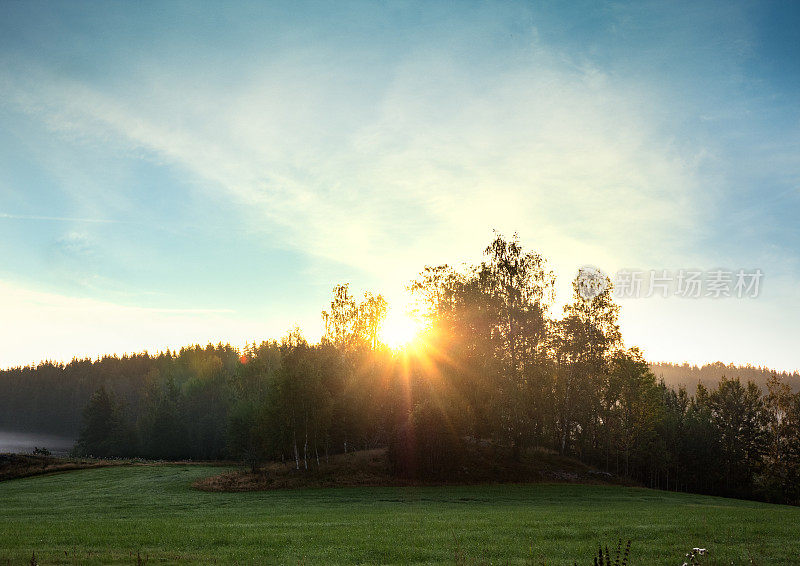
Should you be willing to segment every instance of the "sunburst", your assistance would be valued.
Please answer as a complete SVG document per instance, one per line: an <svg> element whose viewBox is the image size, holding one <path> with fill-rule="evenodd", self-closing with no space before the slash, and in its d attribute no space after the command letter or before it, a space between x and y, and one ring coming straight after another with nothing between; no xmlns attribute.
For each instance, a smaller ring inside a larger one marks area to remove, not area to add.
<svg viewBox="0 0 800 566"><path fill-rule="evenodd" d="M401 310L392 309L388 312L381 331L381 338L383 342L393 349L400 349L413 342L419 335L422 329L421 324L411 315Z"/></svg>

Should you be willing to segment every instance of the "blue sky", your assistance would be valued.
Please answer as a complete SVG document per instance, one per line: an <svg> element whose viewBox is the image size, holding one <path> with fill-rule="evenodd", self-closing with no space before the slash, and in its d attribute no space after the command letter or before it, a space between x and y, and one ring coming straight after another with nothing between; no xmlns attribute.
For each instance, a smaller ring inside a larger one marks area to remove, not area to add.
<svg viewBox="0 0 800 566"><path fill-rule="evenodd" d="M567 301L569 281L581 264L596 264L611 274L622 268L669 269L760 268L765 272L761 296L748 300L622 299L623 336L653 360L747 362L785 369L800 368L798 228L800 205L800 12L795 2L305 3L1 2L0 15L0 310L3 314L0 366L220 340L236 344L278 336L296 322L314 339L320 332L319 313L336 281L385 293L396 306L405 302L403 287L424 265L478 260L494 229L519 233L524 244L548 256L559 277L559 302Z"/></svg>

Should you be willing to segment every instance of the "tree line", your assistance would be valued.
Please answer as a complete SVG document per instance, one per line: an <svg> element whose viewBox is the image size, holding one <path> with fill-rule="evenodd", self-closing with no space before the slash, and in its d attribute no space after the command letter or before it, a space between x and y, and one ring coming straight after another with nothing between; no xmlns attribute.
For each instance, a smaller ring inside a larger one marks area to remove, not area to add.
<svg viewBox="0 0 800 566"><path fill-rule="evenodd" d="M739 366L732 364L725 364L720 361L699 366L686 363L681 364L661 362L657 363L650 362L650 368L658 379L663 379L666 384L675 388L682 386L694 390L699 383L708 388L716 388L719 382L726 377L736 376L743 381L751 381L757 385L766 393L768 382L775 376L785 383L789 385L793 392L800 392L800 371L776 371L769 368L749 365Z"/></svg>
<svg viewBox="0 0 800 566"><path fill-rule="evenodd" d="M694 392L658 381L638 349L623 346L610 279L597 280L588 294L583 273L573 282L573 298L560 315L553 314L555 277L540 254L524 249L517 238L497 237L488 245L483 262L458 269L445 265L425 268L408 287L420 304L425 329L413 345L394 351L381 342L380 330L388 308L381 295L354 296L346 284L335 287L330 306L322 314L326 332L318 344L309 344L296 327L281 339L249 345L241 352L227 345L185 348L180 351L11 369L0 373L4 423L22 426L38 421L56 429L79 431L75 451L82 455L184 459L238 459L257 469L266 460L282 460L299 472L324 466L331 454L385 447L395 474L424 477L451 477L469 467L472 452L489 445L492 457L511 461L534 457L532 449L548 449L655 488L794 502L800 501L800 397L781 376L772 376L763 388L735 377L719 379L714 388L700 384Z"/></svg>

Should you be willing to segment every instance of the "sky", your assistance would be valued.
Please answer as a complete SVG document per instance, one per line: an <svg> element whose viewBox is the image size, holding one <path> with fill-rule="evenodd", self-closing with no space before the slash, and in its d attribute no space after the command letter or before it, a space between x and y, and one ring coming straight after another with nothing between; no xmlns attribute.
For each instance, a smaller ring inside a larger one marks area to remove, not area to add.
<svg viewBox="0 0 800 566"><path fill-rule="evenodd" d="M336 282L384 294L396 310L408 302L405 287L425 265L476 263L496 230L545 255L558 277L556 316L570 296L570 281L582 265L595 265L613 277L621 270L762 270L759 294L754 298L619 298L625 345L639 346L650 361L748 363L789 370L800 369L800 230L800 5L792 2L168 2L0 2L0 367L220 341L237 345L280 336L297 323L312 340L321 334L320 315Z"/></svg>

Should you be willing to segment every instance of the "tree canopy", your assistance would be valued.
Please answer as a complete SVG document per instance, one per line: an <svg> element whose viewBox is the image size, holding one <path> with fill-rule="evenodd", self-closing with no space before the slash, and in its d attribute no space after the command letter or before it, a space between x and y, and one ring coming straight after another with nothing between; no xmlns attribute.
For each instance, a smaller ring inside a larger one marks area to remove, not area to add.
<svg viewBox="0 0 800 566"><path fill-rule="evenodd" d="M334 286L329 307L321 313L326 331L318 344L309 344L298 327L279 339L250 344L240 350L224 344L186 347L179 351L44 364L0 371L0 427L77 432L76 452L85 455L142 457L160 459L239 459L255 470L268 459L288 462L300 473L323 466L331 454L385 447L397 475L448 477L462 469L475 446L494 445L496 458L520 459L535 449L552 450L653 487L794 502L800 501L800 395L789 386L787 376L774 376L763 386L740 381L734 369L711 387L701 384L693 391L658 380L639 350L623 345L610 279L602 281L587 295L579 277L573 282L573 297L560 314L553 313L554 277L542 255L524 249L516 236L508 240L498 234L485 250L484 262L459 269L446 265L425 267L408 287L423 313L424 327L412 346L392 351L382 340L381 330L388 308L382 295L366 292L359 299L346 284Z"/></svg>

